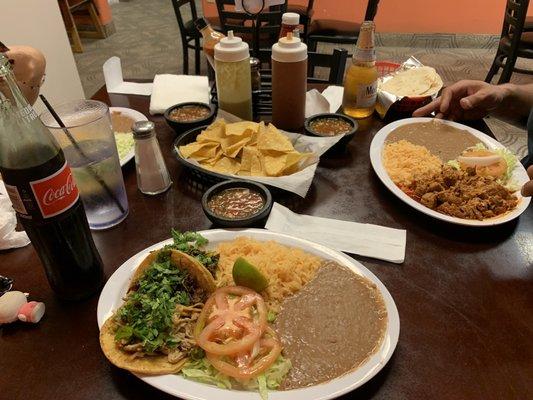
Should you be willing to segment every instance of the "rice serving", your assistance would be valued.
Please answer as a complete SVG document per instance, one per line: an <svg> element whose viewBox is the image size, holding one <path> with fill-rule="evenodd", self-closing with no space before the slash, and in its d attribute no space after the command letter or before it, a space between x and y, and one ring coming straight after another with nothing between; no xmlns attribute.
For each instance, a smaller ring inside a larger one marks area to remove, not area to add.
<svg viewBox="0 0 533 400"><path fill-rule="evenodd" d="M232 275L233 264L238 257L242 257L259 269L269 281L269 285L262 293L269 309L275 313L279 312L281 303L283 299L296 293L306 284L313 279L322 262L319 257L306 253L300 249L284 246L274 241L262 242L245 237L239 237L232 241L221 243L216 250L220 255L216 280L219 287L235 284Z"/></svg>
<svg viewBox="0 0 533 400"><path fill-rule="evenodd" d="M426 147L413 144L405 140L386 144L383 150L383 164L390 177L397 186L409 186L412 182L422 179L426 179L432 176L440 174L442 163L440 158L430 152Z"/></svg>

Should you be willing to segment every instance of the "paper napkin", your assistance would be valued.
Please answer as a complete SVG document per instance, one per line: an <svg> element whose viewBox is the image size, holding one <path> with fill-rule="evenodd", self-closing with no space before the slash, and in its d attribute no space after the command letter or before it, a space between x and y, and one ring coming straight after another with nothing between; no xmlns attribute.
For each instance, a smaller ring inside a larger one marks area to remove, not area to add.
<svg viewBox="0 0 533 400"><path fill-rule="evenodd" d="M375 225L297 214L275 202L265 227L269 230L287 234L312 241L340 251L397 263L403 263L405 258L406 238L406 230L396 229Z"/></svg>
<svg viewBox="0 0 533 400"><path fill-rule="evenodd" d="M113 56L103 64L103 70L107 91L109 93L142 95L149 96L152 92L152 83L145 83L125 82L123 79L123 75L120 57Z"/></svg>
<svg viewBox="0 0 533 400"><path fill-rule="evenodd" d="M150 104L150 114L162 114L165 110L173 105L184 102L196 102L209 103L209 85L208 78L204 76L178 75L164 74L160 75L156 75L154 79L153 88Z"/></svg>
<svg viewBox="0 0 533 400"><path fill-rule="evenodd" d="M30 241L27 235L24 231L20 232L15 231L17 222L15 213L3 182L0 179L0 250L6 250L6 249L22 247L28 245Z"/></svg>

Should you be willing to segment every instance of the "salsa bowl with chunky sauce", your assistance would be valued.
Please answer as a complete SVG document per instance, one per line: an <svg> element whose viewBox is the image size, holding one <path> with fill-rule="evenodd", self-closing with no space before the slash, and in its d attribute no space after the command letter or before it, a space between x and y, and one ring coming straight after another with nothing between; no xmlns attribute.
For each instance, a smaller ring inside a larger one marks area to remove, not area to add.
<svg viewBox="0 0 533 400"><path fill-rule="evenodd" d="M179 135L187 131L197 127L210 124L215 118L217 109L216 106L199 102L187 102L177 104L170 107L164 112L164 117L168 125Z"/></svg>
<svg viewBox="0 0 533 400"><path fill-rule="evenodd" d="M333 153L343 151L354 136L358 128L358 123L352 118L343 114L337 113L324 113L314 115L306 119L304 126L306 135L318 137L330 137L340 135L344 136L329 150Z"/></svg>
<svg viewBox="0 0 533 400"><path fill-rule="evenodd" d="M202 198L202 205L204 212L209 219L216 225L224 227L246 227L258 224L264 221L269 215L272 205L272 197L268 189L262 184L244 180L230 180L219 183L213 186L205 192Z"/></svg>

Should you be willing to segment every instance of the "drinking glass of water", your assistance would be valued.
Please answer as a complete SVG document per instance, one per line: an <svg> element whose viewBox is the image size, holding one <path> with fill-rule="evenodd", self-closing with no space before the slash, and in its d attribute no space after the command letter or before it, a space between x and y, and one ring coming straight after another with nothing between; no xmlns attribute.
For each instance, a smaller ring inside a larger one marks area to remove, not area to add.
<svg viewBox="0 0 533 400"><path fill-rule="evenodd" d="M84 206L90 228L94 230L106 229L116 225L126 218L128 211L128 203L115 140L111 124L108 106L102 102L90 100L77 100L53 106L55 110L65 127L61 127L48 110L39 116L43 122L50 130L60 145L70 166Z"/></svg>

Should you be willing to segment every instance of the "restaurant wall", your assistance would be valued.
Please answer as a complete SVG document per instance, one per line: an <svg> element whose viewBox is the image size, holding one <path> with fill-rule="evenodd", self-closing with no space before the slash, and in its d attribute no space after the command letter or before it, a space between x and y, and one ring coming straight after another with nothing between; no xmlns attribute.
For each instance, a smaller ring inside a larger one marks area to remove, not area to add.
<svg viewBox="0 0 533 400"><path fill-rule="evenodd" d="M456 33L499 34L501 29L506 0L381 0L376 19L377 31L382 32L415 33ZM366 0L315 0L314 7L314 18L322 18L355 21L361 21L364 17ZM217 14L214 0L202 0L205 15L212 16ZM289 3L300 4L307 4L307 0L290 0ZM528 15L533 16L533 5L528 9Z"/></svg>
<svg viewBox="0 0 533 400"><path fill-rule="evenodd" d="M8 46L17 44L33 46L44 53L46 60L46 78L41 91L52 104L74 99L85 98L80 79L60 12L57 0L1 0L0 25L0 40ZM45 107L38 100L34 106L39 113Z"/></svg>

